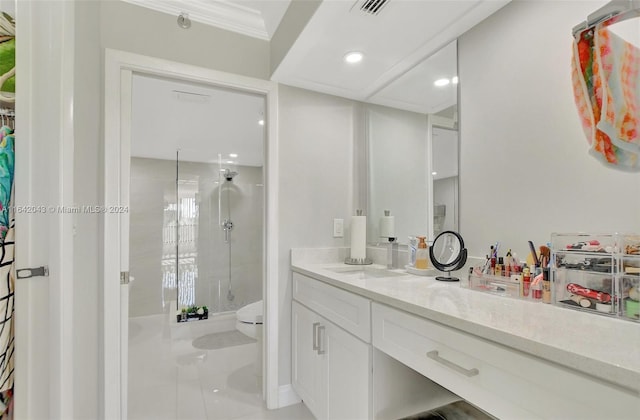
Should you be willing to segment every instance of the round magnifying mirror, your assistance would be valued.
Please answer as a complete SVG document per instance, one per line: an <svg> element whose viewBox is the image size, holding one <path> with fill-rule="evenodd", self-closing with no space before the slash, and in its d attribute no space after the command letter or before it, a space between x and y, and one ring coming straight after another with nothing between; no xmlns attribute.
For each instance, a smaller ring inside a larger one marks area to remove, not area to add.
<svg viewBox="0 0 640 420"><path fill-rule="evenodd" d="M439 276L435 280L444 281L459 281L460 278L452 277L450 272L461 269L467 261L467 251L464 246L464 242L462 238L457 232L451 231L444 231L437 236L429 249L430 260L435 268L440 271L447 273L447 277Z"/></svg>

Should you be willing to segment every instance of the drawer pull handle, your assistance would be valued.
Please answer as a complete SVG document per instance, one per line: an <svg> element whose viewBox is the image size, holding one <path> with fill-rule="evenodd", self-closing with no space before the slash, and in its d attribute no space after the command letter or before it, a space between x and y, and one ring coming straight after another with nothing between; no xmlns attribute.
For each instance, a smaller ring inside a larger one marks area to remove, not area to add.
<svg viewBox="0 0 640 420"><path fill-rule="evenodd" d="M439 356L439 352L436 350L427 353L426 355L430 358L458 372L468 377L472 377L479 374L478 368L466 369L454 363Z"/></svg>
<svg viewBox="0 0 640 420"><path fill-rule="evenodd" d="M323 334L325 330L325 326L319 326L317 330L318 330L318 354L321 355L325 354L326 353L326 349L324 349L321 340L321 334ZM327 340L322 340L325 341Z"/></svg>
<svg viewBox="0 0 640 420"><path fill-rule="evenodd" d="M314 323L313 324L313 349L314 351L318 351L319 350L318 337L318 326L321 324L318 322Z"/></svg>

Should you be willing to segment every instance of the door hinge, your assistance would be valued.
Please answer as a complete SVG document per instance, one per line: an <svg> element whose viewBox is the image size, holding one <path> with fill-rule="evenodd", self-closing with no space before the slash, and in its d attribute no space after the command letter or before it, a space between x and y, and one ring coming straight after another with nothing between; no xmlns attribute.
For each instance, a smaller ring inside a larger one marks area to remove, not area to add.
<svg viewBox="0 0 640 420"><path fill-rule="evenodd" d="M41 276L45 277L49 277L49 269L47 265L39 267L33 268L16 269L16 275L18 279L24 279Z"/></svg>
<svg viewBox="0 0 640 420"><path fill-rule="evenodd" d="M121 272L120 275L120 283L121 285L125 284L129 284L130 278L129 272L127 271L125 272Z"/></svg>

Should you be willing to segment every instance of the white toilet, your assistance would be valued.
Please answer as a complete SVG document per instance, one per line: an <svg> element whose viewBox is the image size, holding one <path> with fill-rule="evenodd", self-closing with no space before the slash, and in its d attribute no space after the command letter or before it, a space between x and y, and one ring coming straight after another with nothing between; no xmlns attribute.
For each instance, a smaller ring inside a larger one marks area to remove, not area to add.
<svg viewBox="0 0 640 420"><path fill-rule="evenodd" d="M256 339L257 341L256 375L262 376L262 363L263 319L263 300L261 300L247 305L237 310L236 315L237 320L236 325L236 329L247 336Z"/></svg>

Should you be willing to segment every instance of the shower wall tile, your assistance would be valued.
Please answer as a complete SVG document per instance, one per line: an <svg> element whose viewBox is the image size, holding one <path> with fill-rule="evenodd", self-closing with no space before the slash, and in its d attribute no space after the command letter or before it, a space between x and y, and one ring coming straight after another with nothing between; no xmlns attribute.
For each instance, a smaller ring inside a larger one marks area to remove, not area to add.
<svg viewBox="0 0 640 420"><path fill-rule="evenodd" d="M179 162L179 194L181 198L191 197L198 206L197 226L192 230L193 242L180 243L180 276L184 275L188 269L198 273L190 294L193 292L196 306L207 305L212 312L233 310L262 298L263 254L263 223L264 193L262 167L234 167L238 174L230 183L222 179L217 165L189 162ZM175 300L176 290L163 288L163 276L162 261L164 253L166 266L175 273L175 245L163 243L163 228L165 224L165 205L176 202L175 162L142 158L132 158L131 175L131 273L135 280L131 285L130 304L130 316L137 316L161 313L168 299ZM234 224L229 243L225 242L224 232L220 224L223 219L231 219ZM231 294L228 293L231 274ZM182 237L187 238L186 229Z"/></svg>

